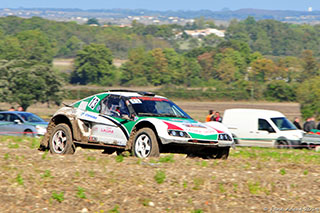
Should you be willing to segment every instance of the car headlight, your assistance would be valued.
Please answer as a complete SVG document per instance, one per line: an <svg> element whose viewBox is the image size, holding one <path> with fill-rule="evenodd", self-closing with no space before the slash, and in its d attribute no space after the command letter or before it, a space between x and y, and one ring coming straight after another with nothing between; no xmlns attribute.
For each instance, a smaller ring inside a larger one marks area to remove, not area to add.
<svg viewBox="0 0 320 213"><path fill-rule="evenodd" d="M232 141L232 137L227 134L219 134L218 139L222 141Z"/></svg>
<svg viewBox="0 0 320 213"><path fill-rule="evenodd" d="M46 127L41 125L37 125L35 126L38 134L45 134L46 130Z"/></svg>
<svg viewBox="0 0 320 213"><path fill-rule="evenodd" d="M175 130L168 130L168 134L171 136L179 137L190 138L190 137L185 131Z"/></svg>

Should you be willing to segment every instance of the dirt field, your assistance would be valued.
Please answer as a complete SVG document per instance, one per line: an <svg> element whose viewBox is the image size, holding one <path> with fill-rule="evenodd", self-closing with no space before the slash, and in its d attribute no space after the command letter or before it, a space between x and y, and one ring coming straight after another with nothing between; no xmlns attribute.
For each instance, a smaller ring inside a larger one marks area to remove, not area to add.
<svg viewBox="0 0 320 213"><path fill-rule="evenodd" d="M255 148L238 148L232 150L228 160L205 160L197 158L188 158L184 155L161 154L160 158L148 159L143 159L102 154L102 150L94 150L77 148L76 154L63 156L38 151L39 139L31 138L5 137L3 135L0 139L0 195L0 212L141 212L275 212L279 211L304 212L320 212L320 175L319 171L320 159L320 152L305 150L282 150ZM255 103L233 102L197 102L176 100L175 102L193 117L203 122L209 108L222 112L228 108L251 108L274 109L282 112L290 118L300 115L299 105L294 103ZM34 105L27 110L48 119L59 107L48 108L44 105ZM10 105L2 103L0 109L7 109Z"/></svg>
<svg viewBox="0 0 320 213"><path fill-rule="evenodd" d="M188 158L184 155L177 155L163 154L158 158L141 160L134 157L126 157L102 154L100 150L78 149L74 155L54 155L36 150L40 139L5 137L0 137L0 195L0 212L131 212L255 212L275 212L279 211L304 212L320 212L320 176L319 172L320 158L320 153L308 150L284 150L249 148L238 148L232 151L228 160L205 160L197 158Z"/></svg>

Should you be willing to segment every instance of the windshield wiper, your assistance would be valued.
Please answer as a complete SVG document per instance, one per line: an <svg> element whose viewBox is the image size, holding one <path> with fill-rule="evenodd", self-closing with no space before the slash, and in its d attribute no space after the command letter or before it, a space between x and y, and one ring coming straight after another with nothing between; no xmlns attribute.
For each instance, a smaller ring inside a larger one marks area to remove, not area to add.
<svg viewBox="0 0 320 213"><path fill-rule="evenodd" d="M153 113L138 113L139 116L159 116L159 114Z"/></svg>
<svg viewBox="0 0 320 213"><path fill-rule="evenodd" d="M184 118L188 118L186 116L178 115L171 114L165 113L161 114L158 115L165 117L175 117Z"/></svg>

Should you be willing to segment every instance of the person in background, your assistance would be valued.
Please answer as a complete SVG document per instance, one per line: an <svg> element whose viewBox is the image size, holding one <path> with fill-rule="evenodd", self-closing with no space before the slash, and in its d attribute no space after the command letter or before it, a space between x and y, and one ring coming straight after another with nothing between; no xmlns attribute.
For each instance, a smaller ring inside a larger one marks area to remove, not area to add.
<svg viewBox="0 0 320 213"><path fill-rule="evenodd" d="M14 107L12 105L8 111L15 111Z"/></svg>
<svg viewBox="0 0 320 213"><path fill-rule="evenodd" d="M300 123L299 122L299 118L297 117L296 116L293 122L293 123L297 128L298 129L302 129Z"/></svg>
<svg viewBox="0 0 320 213"><path fill-rule="evenodd" d="M314 117L311 117L307 119L303 126L303 130L307 132L309 132L313 129L316 129L316 126Z"/></svg>
<svg viewBox="0 0 320 213"><path fill-rule="evenodd" d="M19 106L17 110L18 111L24 111L23 107L21 106Z"/></svg>
<svg viewBox="0 0 320 213"><path fill-rule="evenodd" d="M214 110L209 110L209 113L206 117L206 122L213 121L214 121L215 115L215 114Z"/></svg>
<svg viewBox="0 0 320 213"><path fill-rule="evenodd" d="M215 121L220 122L222 122L222 117L221 117L219 112L216 112L215 115Z"/></svg>

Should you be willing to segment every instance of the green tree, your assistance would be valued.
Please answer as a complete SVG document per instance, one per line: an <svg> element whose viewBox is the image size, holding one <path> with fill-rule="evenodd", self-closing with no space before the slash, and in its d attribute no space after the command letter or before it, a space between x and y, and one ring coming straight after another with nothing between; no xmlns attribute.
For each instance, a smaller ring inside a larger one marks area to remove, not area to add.
<svg viewBox="0 0 320 213"><path fill-rule="evenodd" d="M22 59L24 58L24 53L23 49L22 49L19 41L16 37L8 36L0 40L0 58L3 59L7 60Z"/></svg>
<svg viewBox="0 0 320 213"><path fill-rule="evenodd" d="M283 80L273 80L275 81L270 81L267 85L264 94L267 99L273 101L295 101L296 99L296 95L295 91L292 86Z"/></svg>
<svg viewBox="0 0 320 213"><path fill-rule="evenodd" d="M276 66L272 60L264 58L260 59L258 59L252 62L251 65L251 69L249 73L249 77L251 81L265 82L273 79L277 76L277 72Z"/></svg>
<svg viewBox="0 0 320 213"><path fill-rule="evenodd" d="M53 59L54 53L53 47L52 46L53 44L49 42L49 40L47 36L42 32L38 30L28 30L30 31L26 31L20 32L17 36L18 40L19 39L21 47L23 50L23 58L27 60L33 60L38 62L51 63Z"/></svg>
<svg viewBox="0 0 320 213"><path fill-rule="evenodd" d="M311 78L320 74L319 70L319 66L316 60L313 56L313 52L310 50L304 50L301 57L302 58L304 71L303 70L303 74L305 78L306 79Z"/></svg>
<svg viewBox="0 0 320 213"><path fill-rule="evenodd" d="M155 85L168 84L171 80L170 71L169 73L168 67L168 63L167 59L164 54L162 50L163 49L157 48L153 50L150 53L153 59L151 65L150 69L148 73L148 77L153 85Z"/></svg>
<svg viewBox="0 0 320 213"><path fill-rule="evenodd" d="M82 46L83 46L84 42L81 41L78 37L74 36L71 36L66 42L64 46L62 46L58 53L59 56L70 57L76 56L77 52L77 51L81 50Z"/></svg>
<svg viewBox="0 0 320 213"><path fill-rule="evenodd" d="M113 57L111 52L105 45L92 43L92 44L85 46L82 51L81 49L77 54L75 61L75 69L72 73L72 78L71 83L79 83L85 85L90 83L95 84L108 85L112 85L117 82L115 82L117 74L114 66L112 65Z"/></svg>
<svg viewBox="0 0 320 213"><path fill-rule="evenodd" d="M2 97L2 101L12 103L16 103L20 105L26 110L30 105L38 102L42 102L60 104L63 96L62 91L62 81L56 73L46 64L34 64L27 61L19 60L11 60L13 61L2 60L0 63L0 97Z"/></svg>
<svg viewBox="0 0 320 213"><path fill-rule="evenodd" d="M95 18L89 18L87 22L85 23L88 25L96 25L100 26L100 25L99 21Z"/></svg>
<svg viewBox="0 0 320 213"><path fill-rule="evenodd" d="M320 86L319 82L320 80L320 76L310 79L306 80L301 84L300 85L297 90L297 99L300 104L300 107L302 115L305 118L309 117L314 116L318 119L320 119Z"/></svg>
<svg viewBox="0 0 320 213"><path fill-rule="evenodd" d="M123 84L128 85L132 85L143 86L148 84L148 80L147 79L146 74L150 68L148 67L150 67L147 62L148 61L147 56L147 52L142 48L139 48L129 51L128 57L128 61L124 64L123 64L121 68L122 72L122 78L121 80Z"/></svg>

